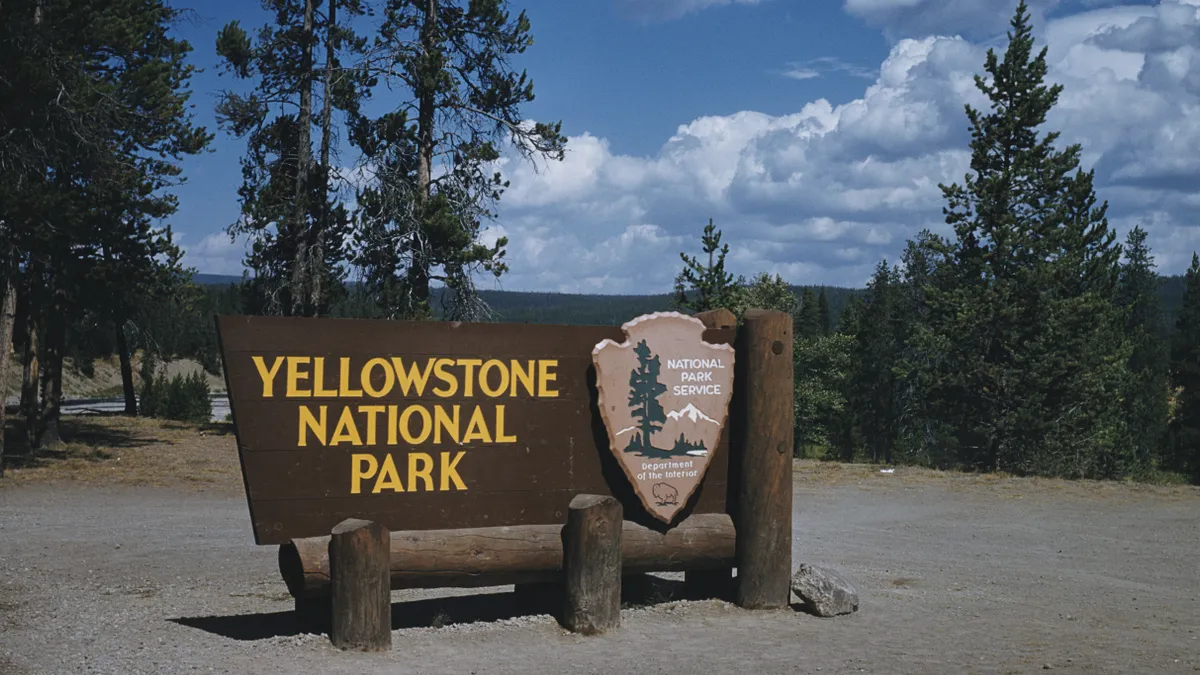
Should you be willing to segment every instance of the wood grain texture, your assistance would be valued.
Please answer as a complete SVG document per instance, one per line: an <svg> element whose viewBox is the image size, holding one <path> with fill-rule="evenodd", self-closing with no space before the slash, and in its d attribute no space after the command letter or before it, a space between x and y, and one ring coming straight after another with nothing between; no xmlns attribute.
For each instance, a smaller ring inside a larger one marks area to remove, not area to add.
<svg viewBox="0 0 1200 675"><path fill-rule="evenodd" d="M792 534L793 350L791 318L783 312L748 309L738 334L738 370L735 377L739 385L733 402L736 432L734 443L741 453L737 474L737 498L735 514L738 536L736 602L744 608L756 609L787 607L790 591Z"/></svg>
<svg viewBox="0 0 1200 675"><path fill-rule="evenodd" d="M595 635L619 627L622 577L622 504L611 496L593 495L578 495L570 502L567 522L562 531L564 592L563 624L569 631L588 635Z"/></svg>
<svg viewBox="0 0 1200 675"><path fill-rule="evenodd" d="M466 587L560 582L563 568L562 525L526 525L490 528L393 532L389 541L390 587L394 590L411 588ZM622 521L622 572L628 574L647 572L715 569L730 570L736 553L736 534L731 517L725 514L695 514L664 533L629 521ZM329 595L330 581L328 549L329 537L295 539L279 548L279 570L289 590L296 598L317 598Z"/></svg>
<svg viewBox="0 0 1200 675"><path fill-rule="evenodd" d="M334 646L343 649L355 649L365 651L388 651L391 646L391 619L390 606L388 530L382 524L356 519L347 519L333 528L328 545L332 609L330 639Z"/></svg>

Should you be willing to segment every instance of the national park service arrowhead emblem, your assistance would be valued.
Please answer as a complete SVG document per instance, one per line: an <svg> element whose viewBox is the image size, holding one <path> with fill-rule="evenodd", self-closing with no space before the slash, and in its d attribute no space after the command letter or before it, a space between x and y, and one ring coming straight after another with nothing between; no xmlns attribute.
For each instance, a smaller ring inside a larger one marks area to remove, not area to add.
<svg viewBox="0 0 1200 675"><path fill-rule="evenodd" d="M669 524L695 491L706 472L726 420L733 382L734 348L725 344L710 344L703 341L704 324L698 319L675 312L659 312L638 317L622 325L627 339L623 344L605 339L592 350L597 373L598 403L612 450L647 510L662 522Z"/></svg>

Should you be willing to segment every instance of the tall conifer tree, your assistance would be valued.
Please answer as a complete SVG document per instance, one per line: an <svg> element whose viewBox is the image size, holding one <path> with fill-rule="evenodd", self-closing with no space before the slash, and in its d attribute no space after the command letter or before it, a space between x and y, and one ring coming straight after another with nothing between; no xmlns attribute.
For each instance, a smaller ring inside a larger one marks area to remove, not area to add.
<svg viewBox="0 0 1200 675"><path fill-rule="evenodd" d="M1190 472L1196 481L1200 483L1200 256L1194 253L1191 264L1186 274L1183 302L1177 317L1172 353L1172 383L1178 391L1172 431L1173 441L1173 468Z"/></svg>
<svg viewBox="0 0 1200 675"><path fill-rule="evenodd" d="M1071 476L1119 476L1132 466L1132 448L1120 406L1129 350L1121 338L1122 321L1112 302L1118 277L1119 250L1093 189L1093 174L1079 169L1080 146L1056 150L1057 132L1039 132L1062 89L1046 83L1046 49L1036 52L1028 8L1022 0L1012 20L1008 46L1002 60L990 49L985 62L986 77L976 76L976 85L992 104L989 112L966 107L972 135L971 171L961 184L943 186L947 223L954 227L955 239L941 251L947 262L936 271L929 295L931 318L928 351L942 356L931 382L937 417L951 429L960 460L965 464L990 469Z"/></svg>
<svg viewBox="0 0 1200 675"><path fill-rule="evenodd" d="M1138 463L1146 467L1153 460L1162 458L1166 440L1168 417L1167 397L1168 385L1168 352L1161 337L1163 320L1158 294L1161 283L1155 271L1154 260L1146 243L1147 232L1136 226L1128 235L1124 249L1125 261L1121 268L1117 299L1119 307L1125 312L1125 334L1132 344L1132 352L1129 359L1129 389L1125 396L1129 435L1136 447Z"/></svg>

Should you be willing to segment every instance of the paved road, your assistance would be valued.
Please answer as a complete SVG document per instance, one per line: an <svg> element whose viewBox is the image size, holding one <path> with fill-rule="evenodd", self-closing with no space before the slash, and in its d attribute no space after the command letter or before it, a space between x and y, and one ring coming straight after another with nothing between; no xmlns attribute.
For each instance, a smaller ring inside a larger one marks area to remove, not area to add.
<svg viewBox="0 0 1200 675"><path fill-rule="evenodd" d="M124 398L107 398L105 399L80 399L64 401L61 408L61 414L77 415L92 414L107 412L120 412L124 410ZM212 421L223 421L230 412L229 400L225 394L214 394L210 396L212 404Z"/></svg>

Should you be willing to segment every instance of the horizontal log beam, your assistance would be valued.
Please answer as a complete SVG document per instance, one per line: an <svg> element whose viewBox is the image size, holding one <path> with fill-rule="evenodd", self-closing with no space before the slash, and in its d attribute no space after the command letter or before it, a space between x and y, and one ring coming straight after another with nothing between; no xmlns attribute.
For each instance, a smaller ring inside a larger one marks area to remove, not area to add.
<svg viewBox="0 0 1200 675"><path fill-rule="evenodd" d="M390 580L392 589L451 587L475 587L561 581L563 561L562 525L527 525L506 527L392 532L390 538ZM725 514L694 514L664 534L628 521L623 521L621 550L624 574L729 568L736 557L736 536L731 518ZM330 536L295 539L279 548L279 570L291 594L297 598L314 598L330 595L328 544Z"/></svg>

